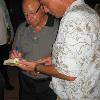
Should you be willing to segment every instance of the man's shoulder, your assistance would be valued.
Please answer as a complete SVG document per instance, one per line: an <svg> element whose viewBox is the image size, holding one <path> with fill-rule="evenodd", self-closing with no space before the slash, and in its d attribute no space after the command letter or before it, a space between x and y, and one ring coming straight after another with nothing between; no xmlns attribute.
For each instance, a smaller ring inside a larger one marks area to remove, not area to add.
<svg viewBox="0 0 100 100"><path fill-rule="evenodd" d="M18 27L18 28L22 27L20 28L25 28L26 26L26 22L22 22Z"/></svg>
<svg viewBox="0 0 100 100"><path fill-rule="evenodd" d="M5 13L4 12L2 6L0 4L0 13L1 15Z"/></svg>
<svg viewBox="0 0 100 100"><path fill-rule="evenodd" d="M27 27L26 26L26 22L23 22L18 26L17 31L26 31Z"/></svg>
<svg viewBox="0 0 100 100"><path fill-rule="evenodd" d="M22 22L18 27L16 31L16 34L19 34L20 32L20 35L24 33L25 32L27 28L26 27L26 22Z"/></svg>
<svg viewBox="0 0 100 100"><path fill-rule="evenodd" d="M84 20L84 22L89 22L94 19L97 19L97 15L98 16L95 10L94 10L87 5L83 4L84 5L79 5L74 7L70 10L68 11L70 12L65 12L64 19L65 20L67 21L72 20L77 21L75 20L82 21Z"/></svg>
<svg viewBox="0 0 100 100"><path fill-rule="evenodd" d="M74 15L72 14L77 15L78 18L78 15L82 17L92 16L97 14L95 10L90 7L86 4L82 4L74 6L70 9L68 14L70 14Z"/></svg>

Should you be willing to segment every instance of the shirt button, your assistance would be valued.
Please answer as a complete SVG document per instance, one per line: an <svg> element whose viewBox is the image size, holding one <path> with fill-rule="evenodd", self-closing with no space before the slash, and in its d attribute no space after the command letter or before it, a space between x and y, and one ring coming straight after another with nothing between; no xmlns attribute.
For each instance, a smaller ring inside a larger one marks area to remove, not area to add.
<svg viewBox="0 0 100 100"><path fill-rule="evenodd" d="M34 40L37 40L39 38L35 37L34 36Z"/></svg>

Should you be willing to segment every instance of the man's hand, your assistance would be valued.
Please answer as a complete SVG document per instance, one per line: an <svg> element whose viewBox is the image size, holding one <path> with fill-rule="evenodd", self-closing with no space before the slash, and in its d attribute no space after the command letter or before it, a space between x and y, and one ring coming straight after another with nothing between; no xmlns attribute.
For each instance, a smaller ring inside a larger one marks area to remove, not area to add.
<svg viewBox="0 0 100 100"><path fill-rule="evenodd" d="M48 56L43 58L42 58L38 60L37 59L37 63L47 65L52 65L52 61L50 56Z"/></svg>
<svg viewBox="0 0 100 100"><path fill-rule="evenodd" d="M18 58L22 58L22 53L17 51L14 49L10 51L9 54L9 58L13 59Z"/></svg>
<svg viewBox="0 0 100 100"><path fill-rule="evenodd" d="M57 71L53 65L47 66L41 65L37 65L36 67L36 71L39 72L52 76L65 80L69 81L73 81L77 78L73 76L68 76L64 74Z"/></svg>
<svg viewBox="0 0 100 100"><path fill-rule="evenodd" d="M20 59L19 64L16 65L17 67L22 69L23 70L27 71L28 72L35 72L35 68L37 64L35 61L31 61L21 60Z"/></svg>
<svg viewBox="0 0 100 100"><path fill-rule="evenodd" d="M68 76L62 73L59 73L55 68L53 65L45 66L46 65L41 65L38 63L36 62L38 61L31 61L21 60L20 59L19 64L16 65L17 67L22 69L23 70L27 71L28 72L32 72L30 73L34 76L38 74L36 73L39 72L53 76L64 80L71 81L73 81L77 78L75 77Z"/></svg>

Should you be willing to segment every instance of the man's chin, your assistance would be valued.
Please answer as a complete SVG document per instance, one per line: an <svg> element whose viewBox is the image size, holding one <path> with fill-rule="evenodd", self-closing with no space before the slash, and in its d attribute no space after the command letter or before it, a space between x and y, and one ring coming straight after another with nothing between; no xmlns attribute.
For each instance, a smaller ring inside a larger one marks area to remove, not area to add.
<svg viewBox="0 0 100 100"><path fill-rule="evenodd" d="M51 13L49 13L57 18L62 18L62 16L57 14Z"/></svg>
<svg viewBox="0 0 100 100"><path fill-rule="evenodd" d="M54 16L57 18L62 18L62 16Z"/></svg>
<svg viewBox="0 0 100 100"><path fill-rule="evenodd" d="M31 27L35 28L36 27L38 26L36 25L32 25L31 23Z"/></svg>

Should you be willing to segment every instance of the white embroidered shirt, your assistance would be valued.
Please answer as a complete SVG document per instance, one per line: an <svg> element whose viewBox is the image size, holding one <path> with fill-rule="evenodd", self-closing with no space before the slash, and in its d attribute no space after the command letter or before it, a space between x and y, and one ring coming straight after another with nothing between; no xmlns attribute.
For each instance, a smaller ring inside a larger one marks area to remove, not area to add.
<svg viewBox="0 0 100 100"><path fill-rule="evenodd" d="M74 76L78 78L74 81L67 81L63 80L53 77L50 85L51 87L59 97L63 100L100 100L100 68L99 64L100 60L100 50L99 52L100 46L100 40L99 42L100 34L100 19L99 17L94 10L93 10L83 2L77 1L75 1L66 11L61 21L59 29L57 38L53 46L52 60L53 64L57 67L54 67L60 72L65 74L69 76Z"/></svg>

